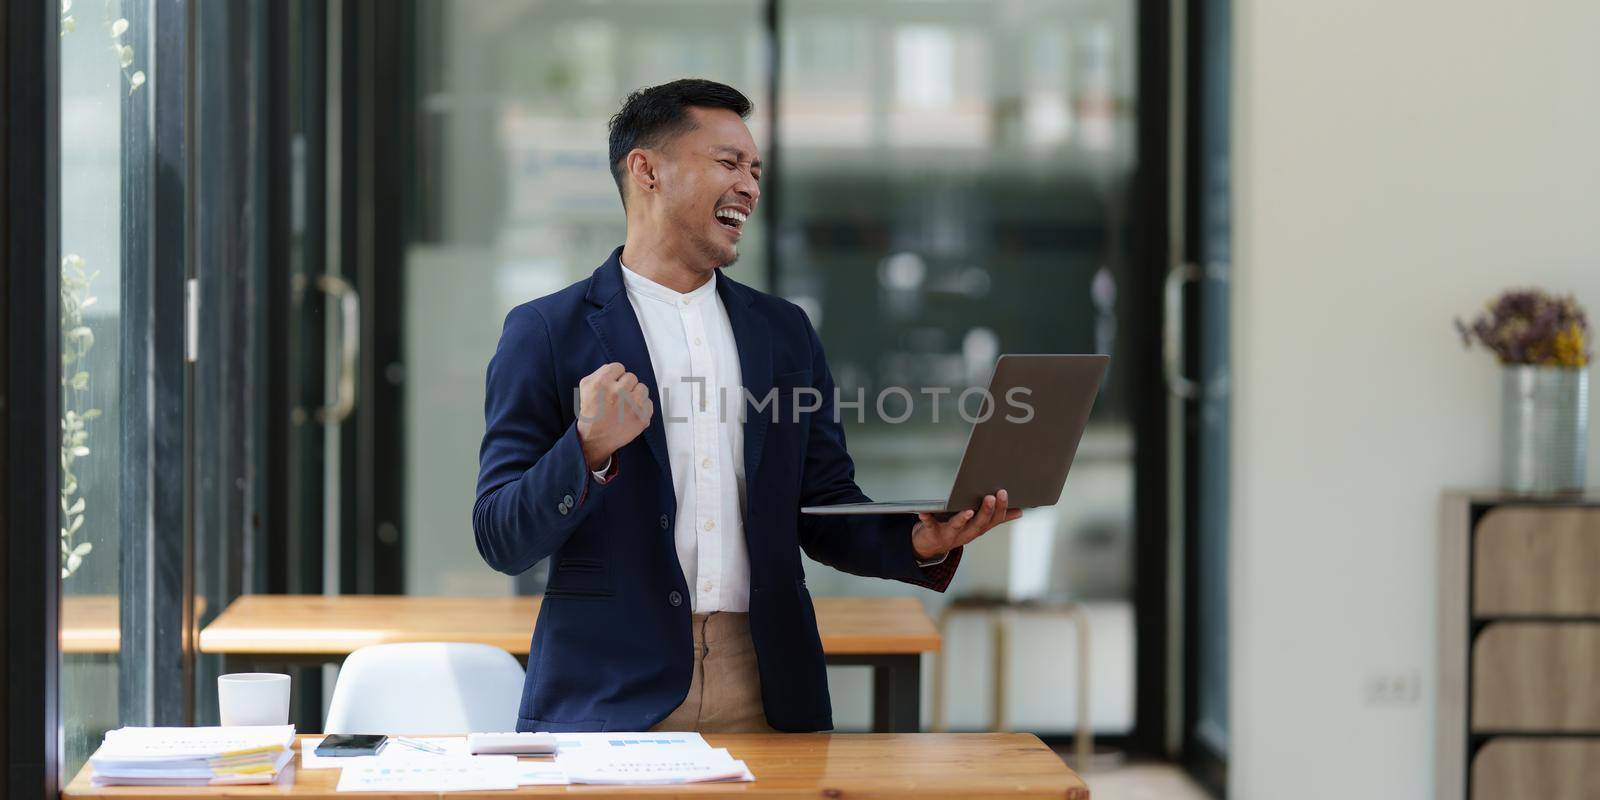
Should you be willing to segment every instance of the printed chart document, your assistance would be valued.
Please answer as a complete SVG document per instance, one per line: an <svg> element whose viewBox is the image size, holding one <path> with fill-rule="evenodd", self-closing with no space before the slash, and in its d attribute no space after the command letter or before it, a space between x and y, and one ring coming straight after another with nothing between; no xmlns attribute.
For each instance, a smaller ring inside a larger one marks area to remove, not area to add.
<svg viewBox="0 0 1600 800"><path fill-rule="evenodd" d="M341 768L337 789L341 792L437 792L502 790L524 785L611 784L683 784L701 782L755 780L745 763L732 757L725 748L712 748L699 733L590 732L557 734L556 760L520 760L510 755L467 755L464 737L422 739L447 750L447 754L432 754L390 743L378 756L315 758L314 751L319 739L308 739L303 742L302 767L308 769Z"/></svg>
<svg viewBox="0 0 1600 800"><path fill-rule="evenodd" d="M676 784L719 781L749 781L754 779L743 761L736 760L723 748L700 748L678 745L614 752L558 753L556 762L572 783L603 784Z"/></svg>
<svg viewBox="0 0 1600 800"><path fill-rule="evenodd" d="M443 792L509 790L517 788L521 774L516 757L507 755L477 756L434 756L423 759L405 759L342 769L337 787L338 792Z"/></svg>
<svg viewBox="0 0 1600 800"><path fill-rule="evenodd" d="M557 734L557 754L555 763L572 783L636 784L673 784L712 781L747 781L755 779L744 763L731 757L726 749L712 748L698 732L585 732Z"/></svg>
<svg viewBox="0 0 1600 800"><path fill-rule="evenodd" d="M518 785L568 785L570 781L561 767L551 761L520 760L518 764Z"/></svg>
<svg viewBox="0 0 1600 800"><path fill-rule="evenodd" d="M324 737L303 738L300 768L305 769L338 769L369 766L409 759L426 759L444 756L469 756L466 737L417 738L418 741L437 746L445 750L444 754L435 754L409 747L391 739L376 756L343 756L339 757L319 756L315 753L316 747L322 742Z"/></svg>
<svg viewBox="0 0 1600 800"><path fill-rule="evenodd" d="M570 754L577 752L620 752L669 746L699 749L710 749L708 744L698 732L565 732L553 734L557 737L557 753Z"/></svg>

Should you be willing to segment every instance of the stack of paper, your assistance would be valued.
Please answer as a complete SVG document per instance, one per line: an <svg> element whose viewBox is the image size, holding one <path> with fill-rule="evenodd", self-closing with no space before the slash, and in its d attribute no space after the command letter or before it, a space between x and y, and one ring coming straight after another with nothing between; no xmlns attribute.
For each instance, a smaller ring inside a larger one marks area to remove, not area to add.
<svg viewBox="0 0 1600 800"><path fill-rule="evenodd" d="M556 763L571 783L606 784L675 784L716 781L753 781L754 777L743 761L734 759L725 748L711 748L698 733L604 733L600 734L559 734Z"/></svg>
<svg viewBox="0 0 1600 800"><path fill-rule="evenodd" d="M294 726L270 726L178 728L147 728L127 727L107 732L101 746L89 760L93 770L92 782L97 785L216 785L273 783L293 756Z"/></svg>

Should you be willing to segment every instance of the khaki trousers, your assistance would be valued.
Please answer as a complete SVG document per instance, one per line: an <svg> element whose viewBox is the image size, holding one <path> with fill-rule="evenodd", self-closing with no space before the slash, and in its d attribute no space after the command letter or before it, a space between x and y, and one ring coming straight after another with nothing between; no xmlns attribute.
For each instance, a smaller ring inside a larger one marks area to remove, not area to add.
<svg viewBox="0 0 1600 800"><path fill-rule="evenodd" d="M694 654L691 683L683 703L651 731L692 731L725 733L776 732L766 723L756 656L750 634L748 613L713 612L692 616Z"/></svg>

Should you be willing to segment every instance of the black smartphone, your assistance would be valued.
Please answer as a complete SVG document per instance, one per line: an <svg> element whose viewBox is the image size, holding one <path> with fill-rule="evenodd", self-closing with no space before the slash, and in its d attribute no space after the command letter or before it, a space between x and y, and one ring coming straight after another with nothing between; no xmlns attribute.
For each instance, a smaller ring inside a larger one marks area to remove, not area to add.
<svg viewBox="0 0 1600 800"><path fill-rule="evenodd" d="M317 756L328 757L368 756L377 754L387 741L386 735L357 735L333 734L325 737L314 750Z"/></svg>

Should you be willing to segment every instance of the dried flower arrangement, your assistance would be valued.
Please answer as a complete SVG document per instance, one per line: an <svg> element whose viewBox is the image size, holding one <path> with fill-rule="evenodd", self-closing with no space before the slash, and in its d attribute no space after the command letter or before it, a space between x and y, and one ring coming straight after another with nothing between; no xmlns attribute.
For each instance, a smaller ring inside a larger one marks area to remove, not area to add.
<svg viewBox="0 0 1600 800"><path fill-rule="evenodd" d="M1554 296L1540 289L1509 289L1487 304L1486 309L1469 325L1457 317L1454 324L1466 347L1471 347L1474 341L1493 352L1501 364L1582 368L1590 361L1588 322L1585 313L1572 295Z"/></svg>

